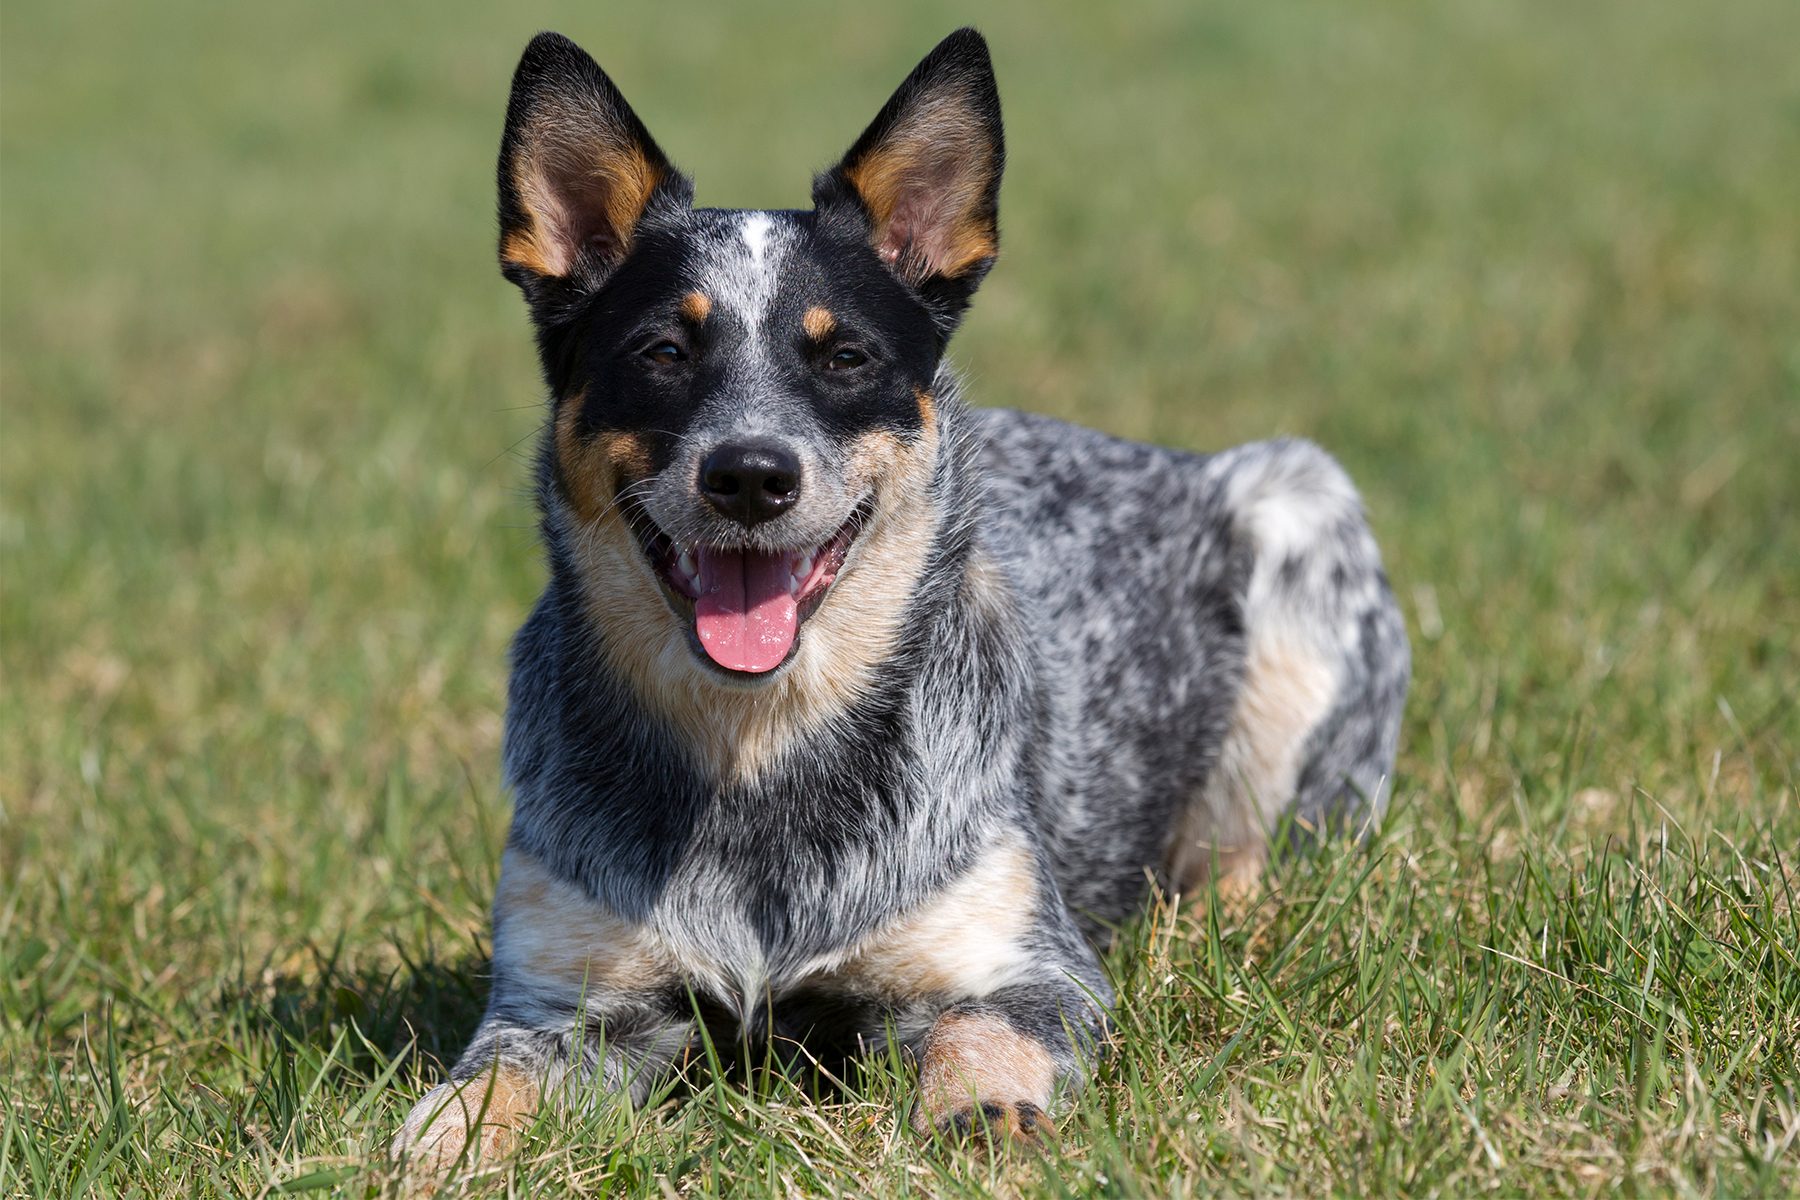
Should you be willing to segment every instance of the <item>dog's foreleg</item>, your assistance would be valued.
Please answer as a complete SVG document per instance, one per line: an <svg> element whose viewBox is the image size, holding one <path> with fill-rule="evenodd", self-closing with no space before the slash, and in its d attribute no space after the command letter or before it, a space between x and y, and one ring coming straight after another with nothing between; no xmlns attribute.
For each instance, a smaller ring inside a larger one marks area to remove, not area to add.
<svg viewBox="0 0 1800 1200"><path fill-rule="evenodd" d="M416 1182L433 1182L468 1164L505 1155L539 1108L547 1104L591 1104L622 1094L641 1101L693 1036L692 1010L673 998L670 973L641 930L604 910L576 885L555 875L536 859L514 847L505 855L495 907L493 981L487 1014L447 1081L428 1092L414 1108L390 1148Z"/></svg>
<svg viewBox="0 0 1800 1200"><path fill-rule="evenodd" d="M544 1104L586 1106L624 1095L641 1101L692 1037L692 1022L648 1009L633 1012L618 1010L612 1020L522 1024L490 1013L447 1080L427 1092L414 1107L390 1147L390 1156L403 1164L409 1179L428 1188L456 1172L506 1155Z"/></svg>

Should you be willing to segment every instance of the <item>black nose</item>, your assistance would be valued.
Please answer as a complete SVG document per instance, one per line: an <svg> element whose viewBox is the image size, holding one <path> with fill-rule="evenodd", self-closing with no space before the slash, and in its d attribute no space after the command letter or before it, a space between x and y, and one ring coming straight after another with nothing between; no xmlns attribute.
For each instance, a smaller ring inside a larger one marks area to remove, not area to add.
<svg viewBox="0 0 1800 1200"><path fill-rule="evenodd" d="M729 443L713 449L700 464L699 488L709 502L726 515L748 526L774 518L793 504L800 493L801 466L794 454L780 447L764 443L735 444Z"/></svg>

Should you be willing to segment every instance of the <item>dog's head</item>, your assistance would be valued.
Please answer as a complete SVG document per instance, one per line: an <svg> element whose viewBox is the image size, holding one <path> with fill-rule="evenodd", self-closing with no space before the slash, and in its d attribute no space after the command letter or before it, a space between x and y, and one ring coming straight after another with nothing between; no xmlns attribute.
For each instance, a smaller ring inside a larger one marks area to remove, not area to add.
<svg viewBox="0 0 1800 1200"><path fill-rule="evenodd" d="M902 580L874 578L925 537L939 425L933 390L944 346L997 251L996 207L1003 157L999 104L987 48L977 32L960 30L925 57L838 164L815 179L812 211L695 210L690 182L674 169L602 69L570 40L543 33L527 47L514 80L499 164L500 261L529 302L554 409L544 456L544 492L554 534L565 539L612 639L631 640L670 669L675 653L716 681L751 687L777 677L800 653L808 620L834 606L843 629L883 614L862 612L851 580L866 571L888 605Z"/></svg>

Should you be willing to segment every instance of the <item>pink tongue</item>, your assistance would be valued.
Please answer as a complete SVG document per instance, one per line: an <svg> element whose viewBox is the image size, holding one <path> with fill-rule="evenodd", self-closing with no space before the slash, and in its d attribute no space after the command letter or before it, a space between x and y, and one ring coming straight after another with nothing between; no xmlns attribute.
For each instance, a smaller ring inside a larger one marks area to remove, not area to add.
<svg viewBox="0 0 1800 1200"><path fill-rule="evenodd" d="M780 665L789 653L797 633L797 606L788 586L790 571L789 555L736 550L715 550L701 547L697 555L700 594L696 600L696 630L703 648L716 663L731 670L764 673Z"/></svg>

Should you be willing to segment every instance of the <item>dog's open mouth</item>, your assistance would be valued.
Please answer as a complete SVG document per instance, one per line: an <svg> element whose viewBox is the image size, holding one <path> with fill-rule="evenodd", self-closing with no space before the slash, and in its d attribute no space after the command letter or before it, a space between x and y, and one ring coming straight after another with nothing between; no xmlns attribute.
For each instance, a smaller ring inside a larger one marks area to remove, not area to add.
<svg viewBox="0 0 1800 1200"><path fill-rule="evenodd" d="M726 670L759 675L781 666L793 652L801 623L815 611L838 576L868 514L866 503L827 541L811 549L778 551L675 544L646 517L632 523L646 534L640 540L650 564L681 613L691 615L698 644L709 659Z"/></svg>

